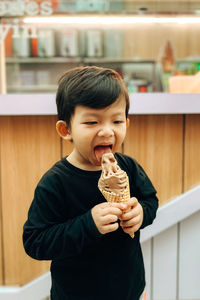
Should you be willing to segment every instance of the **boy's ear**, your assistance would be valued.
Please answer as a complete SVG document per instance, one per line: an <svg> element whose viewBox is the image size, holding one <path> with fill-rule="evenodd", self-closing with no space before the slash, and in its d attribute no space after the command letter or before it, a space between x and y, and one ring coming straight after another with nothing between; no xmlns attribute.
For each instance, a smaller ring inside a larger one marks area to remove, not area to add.
<svg viewBox="0 0 200 300"><path fill-rule="evenodd" d="M126 124L127 129L128 128L130 123L130 121L127 117Z"/></svg>
<svg viewBox="0 0 200 300"><path fill-rule="evenodd" d="M61 120L59 120L58 122L57 120L56 127L57 132L60 136L61 137L66 140L71 140L71 135L68 127L65 121Z"/></svg>

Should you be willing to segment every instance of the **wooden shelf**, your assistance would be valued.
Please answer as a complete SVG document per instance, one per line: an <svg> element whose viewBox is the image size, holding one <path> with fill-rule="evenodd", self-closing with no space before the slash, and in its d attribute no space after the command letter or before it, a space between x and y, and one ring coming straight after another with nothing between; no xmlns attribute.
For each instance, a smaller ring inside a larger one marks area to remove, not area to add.
<svg viewBox="0 0 200 300"><path fill-rule="evenodd" d="M42 57L44 58L38 57L29 57L25 58L19 57L8 57L6 58L6 62L7 64L11 64L15 63L17 64L46 63L139 63L146 64L144 63L154 64L155 60L145 59L131 58L133 59L119 58L99 57L83 57L85 58L77 57L70 57L72 58L66 57Z"/></svg>
<svg viewBox="0 0 200 300"><path fill-rule="evenodd" d="M13 63L20 64L25 63L23 64L39 63L79 63L81 62L81 58L79 57L70 57L72 58L66 57L29 57L11 57L7 57L6 59L6 63L12 64Z"/></svg>
<svg viewBox="0 0 200 300"><path fill-rule="evenodd" d="M8 86L8 88L7 88L9 93L16 93L14 92L19 93L29 92L31 91L36 93L44 91L48 92L48 91L52 92L56 92L57 88L57 85L46 85L44 86L40 85L42 86L32 85L28 85L26 86Z"/></svg>
<svg viewBox="0 0 200 300"><path fill-rule="evenodd" d="M104 57L94 58L90 57L92 58L84 58L83 61L85 63L115 63L119 63L123 64L128 63L139 64L137 63L146 64L154 64L157 62L154 60L142 59L134 58L130 59L120 58L108 58Z"/></svg>

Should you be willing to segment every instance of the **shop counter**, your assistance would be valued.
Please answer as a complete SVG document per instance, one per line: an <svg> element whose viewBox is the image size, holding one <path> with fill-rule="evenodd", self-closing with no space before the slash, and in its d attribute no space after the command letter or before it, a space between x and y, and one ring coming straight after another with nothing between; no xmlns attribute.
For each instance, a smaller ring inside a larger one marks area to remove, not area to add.
<svg viewBox="0 0 200 300"><path fill-rule="evenodd" d="M30 258L25 254L22 244L22 228L27 216L27 212L33 197L35 186L43 174L58 160L72 151L74 145L59 138L55 126L57 119L56 113L55 94L9 94L0 96L0 208L1 212L0 227L0 238L3 242L0 246L0 260L2 264L0 270L0 285L13 286L22 286L49 270L49 263L36 261ZM200 104L200 96L196 94L174 94L157 93L153 94L130 94L131 101L129 118L130 122L125 141L120 150L124 153L133 157L141 164L151 179L158 192L159 204L161 206L173 200L177 197L200 183Z"/></svg>

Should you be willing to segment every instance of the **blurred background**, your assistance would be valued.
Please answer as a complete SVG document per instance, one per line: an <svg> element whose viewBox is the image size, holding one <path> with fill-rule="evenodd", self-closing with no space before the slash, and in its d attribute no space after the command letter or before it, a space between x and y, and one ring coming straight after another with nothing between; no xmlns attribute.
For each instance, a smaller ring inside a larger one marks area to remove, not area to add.
<svg viewBox="0 0 200 300"><path fill-rule="evenodd" d="M2 0L0 10L5 42L6 86L7 93L48 92L55 92L58 78L62 72L71 67L81 65L101 65L117 69L123 76L131 92L144 92L169 91L169 77L175 75L194 75L200 70L199 37L200 26L199 17L200 10L198 1L123 1L101 0L69 1L65 0L55 1L36 0L30 1L25 0L7 1ZM5 25L11 24L10 29Z"/></svg>

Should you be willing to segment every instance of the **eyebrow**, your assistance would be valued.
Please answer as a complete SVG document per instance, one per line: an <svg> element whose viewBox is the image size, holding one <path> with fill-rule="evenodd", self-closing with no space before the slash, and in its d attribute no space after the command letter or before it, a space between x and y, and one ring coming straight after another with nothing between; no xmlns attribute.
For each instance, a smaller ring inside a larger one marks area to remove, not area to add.
<svg viewBox="0 0 200 300"><path fill-rule="evenodd" d="M99 113L97 112L85 112L87 113L83 113L82 116L85 117L98 117L99 115ZM125 112L120 112L122 111L118 112L117 112L111 115L111 117L114 117L121 116L125 115Z"/></svg>
<svg viewBox="0 0 200 300"><path fill-rule="evenodd" d="M84 114L83 112L81 116L86 117L94 117L98 116L98 113L92 112L84 112Z"/></svg>

